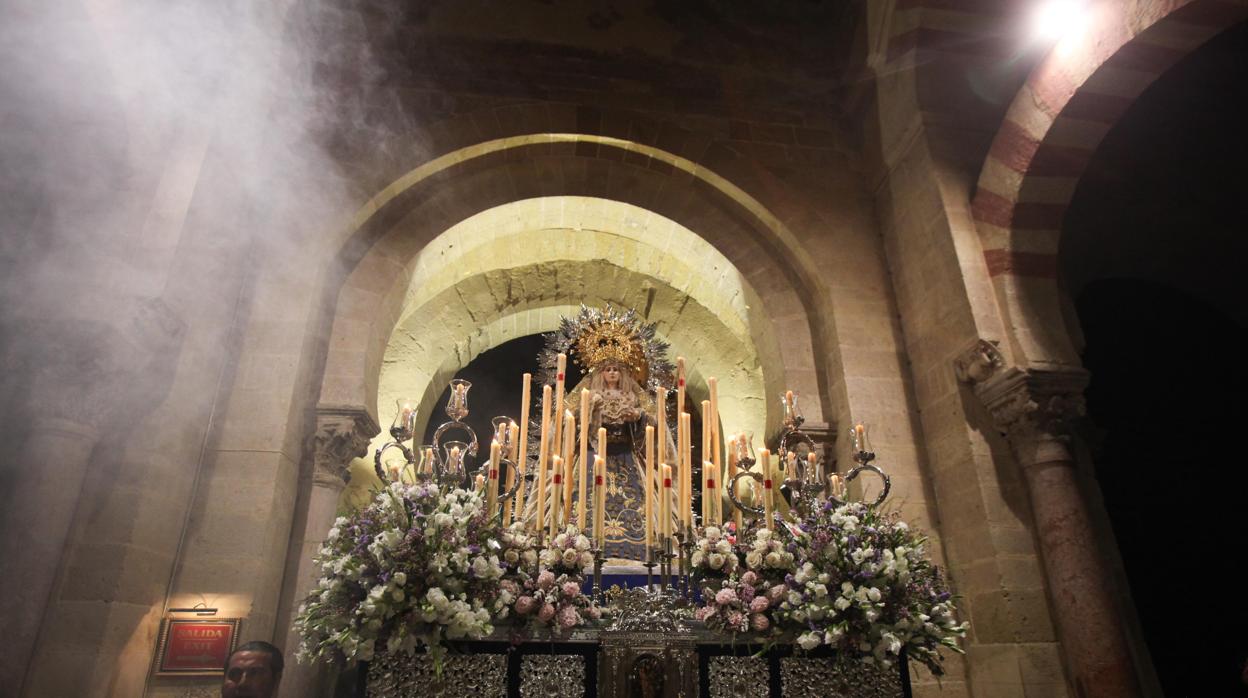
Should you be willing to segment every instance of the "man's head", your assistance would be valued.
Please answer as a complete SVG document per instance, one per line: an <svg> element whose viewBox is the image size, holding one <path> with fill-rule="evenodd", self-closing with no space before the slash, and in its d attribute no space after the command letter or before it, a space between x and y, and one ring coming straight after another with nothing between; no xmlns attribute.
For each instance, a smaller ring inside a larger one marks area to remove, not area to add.
<svg viewBox="0 0 1248 698"><path fill-rule="evenodd" d="M223 698L272 698L276 694L284 666L281 650L269 643L261 641L253 641L245 644L234 651L227 660L221 694Z"/></svg>

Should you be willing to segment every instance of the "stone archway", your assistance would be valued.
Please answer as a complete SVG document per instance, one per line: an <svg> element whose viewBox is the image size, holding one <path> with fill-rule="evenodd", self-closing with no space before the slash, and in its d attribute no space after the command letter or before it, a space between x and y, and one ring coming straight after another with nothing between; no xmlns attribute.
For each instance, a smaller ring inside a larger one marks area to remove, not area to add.
<svg viewBox="0 0 1248 698"><path fill-rule="evenodd" d="M985 258L1008 329L1014 361L1023 367L1079 366L1078 354L1065 328L1057 279L1057 250L1061 224L1080 177L1101 140L1144 89L1179 60L1229 26L1248 18L1248 3L1195 1L1168 3L1103 3L1093 6L1084 31L1071 34L1056 45L1031 75L1012 103L980 173L972 206Z"/></svg>
<svg viewBox="0 0 1248 698"><path fill-rule="evenodd" d="M402 394L423 400L417 423L424 424L437 407L434 402L452 376L484 351L516 337L555 330L561 315L574 314L580 303L638 308L656 325L663 339L672 345L672 355L690 356L690 399L705 398L705 378L715 376L720 380L721 413L725 429L764 433L778 426L779 415L768 409L767 395L777 395L789 384L784 353L762 312L758 295L732 264L694 233L665 218L624 203L584 197L548 197L517 202L490 209L457 224L424 247L409 263L403 305L378 367L376 409L383 425L392 418L394 400ZM352 464L353 486L344 496L351 498L374 481L369 464L361 458Z"/></svg>

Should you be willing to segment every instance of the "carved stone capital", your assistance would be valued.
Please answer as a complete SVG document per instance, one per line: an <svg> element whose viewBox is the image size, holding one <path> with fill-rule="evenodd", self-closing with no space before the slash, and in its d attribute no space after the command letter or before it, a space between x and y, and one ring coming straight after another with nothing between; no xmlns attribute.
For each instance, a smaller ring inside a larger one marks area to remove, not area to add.
<svg viewBox="0 0 1248 698"><path fill-rule="evenodd" d="M995 340L987 340L980 338L970 347L957 357L954 361L955 374L960 382L972 384L978 384L988 379L1004 367L1005 361L999 349L999 342Z"/></svg>
<svg viewBox="0 0 1248 698"><path fill-rule="evenodd" d="M995 424L1007 437L1024 465L1070 459L1065 446L1073 424L1085 414L1084 390L1088 384L1089 373L1082 369L1069 369L1054 371L1012 367L975 385L975 391L991 413Z"/></svg>
<svg viewBox="0 0 1248 698"><path fill-rule="evenodd" d="M366 455L368 445L373 436L380 432L380 428L364 407L346 407L322 406L316 410L316 427L311 439L310 449L313 456L313 484L342 490L349 479L349 465L352 459Z"/></svg>

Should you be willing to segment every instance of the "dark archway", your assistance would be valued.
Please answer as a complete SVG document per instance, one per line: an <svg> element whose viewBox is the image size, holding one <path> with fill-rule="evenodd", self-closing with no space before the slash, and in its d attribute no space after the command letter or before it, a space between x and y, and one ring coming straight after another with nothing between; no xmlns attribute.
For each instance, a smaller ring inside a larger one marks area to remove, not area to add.
<svg viewBox="0 0 1248 698"><path fill-rule="evenodd" d="M1078 318L1068 317L1073 333L1084 336L1083 362L1093 375L1087 393L1090 443L1094 470L1159 686L1167 696L1235 695L1248 644L1243 630L1248 612L1238 598L1238 569L1247 524L1241 511L1248 474L1240 465L1239 434L1248 415L1243 403L1248 377L1242 357L1248 334L1248 277L1242 271L1248 255L1248 226L1242 214L1242 194L1248 186L1248 133L1241 127L1248 110L1248 82L1243 81L1243 66L1248 65L1248 24L1241 24L1221 34L1169 70L1144 92L1102 141L1080 181L1063 224L1059 255L1060 279L1074 301Z"/></svg>

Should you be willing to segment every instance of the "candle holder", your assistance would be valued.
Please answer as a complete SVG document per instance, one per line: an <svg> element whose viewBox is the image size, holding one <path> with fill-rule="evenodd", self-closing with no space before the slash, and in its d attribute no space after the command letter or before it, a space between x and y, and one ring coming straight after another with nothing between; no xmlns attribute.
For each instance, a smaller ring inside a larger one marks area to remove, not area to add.
<svg viewBox="0 0 1248 698"><path fill-rule="evenodd" d="M601 603L605 601L602 595L602 568L605 561L604 547L598 546L591 549L593 557L593 577L592 594L594 599Z"/></svg>
<svg viewBox="0 0 1248 698"><path fill-rule="evenodd" d="M693 545L693 536L691 530L685 529L678 538L680 557L680 575L678 585L678 589L685 599L692 601L691 572L691 556Z"/></svg>
<svg viewBox="0 0 1248 698"><path fill-rule="evenodd" d="M646 588L648 592L653 591L653 572L656 565L655 558L657 554L657 549L649 546L646 546L646 558L644 564L646 571Z"/></svg>
<svg viewBox="0 0 1248 698"><path fill-rule="evenodd" d="M883 486L881 492L874 501L867 506L877 507L884 502L891 490L891 480L887 474L877 466L871 463L875 458L875 453L869 449L866 439L865 426L860 424L850 431L854 441L854 449L853 458L858 465L845 474L844 480L847 485L864 472L872 472L881 478ZM835 493L829 492L827 496L828 500L840 507L848 502L837 497Z"/></svg>

